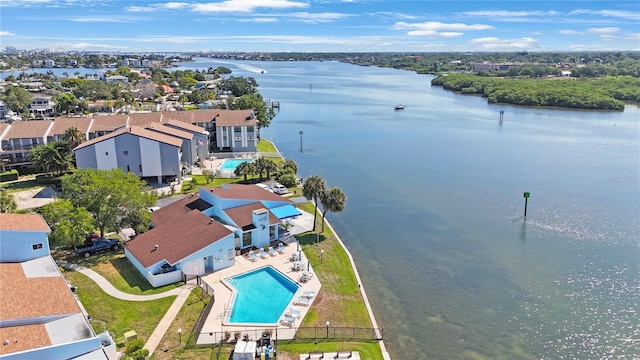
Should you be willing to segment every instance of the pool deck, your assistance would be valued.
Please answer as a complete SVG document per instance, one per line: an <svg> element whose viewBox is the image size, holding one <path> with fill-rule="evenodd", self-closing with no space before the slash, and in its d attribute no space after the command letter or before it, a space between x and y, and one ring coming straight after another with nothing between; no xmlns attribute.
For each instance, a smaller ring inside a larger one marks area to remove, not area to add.
<svg viewBox="0 0 640 360"><path fill-rule="evenodd" d="M208 285L214 289L215 301L198 338L198 344L215 343L219 341L220 333L225 332L233 333L237 332L260 331L272 328L280 339L292 339L295 335L295 329L306 315L316 297L311 298L310 306L299 306L293 304L304 291L315 291L316 296L320 292L321 284L312 266L308 262L303 251L299 252L301 256L304 269L300 271L294 271L292 267L294 263L291 259L294 254L298 254L297 242L286 243L284 253L280 253L253 261L243 256L236 256L234 266L201 277ZM226 324L227 312L231 308L232 292L228 285L224 283L224 279L269 265L273 267L300 285L286 309L293 308L302 312L291 327L279 324L257 324L253 325L245 324L240 325ZM310 230L313 222L313 215L303 212L303 215L293 220L292 233L302 232ZM312 279L304 283L300 282L300 278L306 270L309 265L309 271L313 273Z"/></svg>

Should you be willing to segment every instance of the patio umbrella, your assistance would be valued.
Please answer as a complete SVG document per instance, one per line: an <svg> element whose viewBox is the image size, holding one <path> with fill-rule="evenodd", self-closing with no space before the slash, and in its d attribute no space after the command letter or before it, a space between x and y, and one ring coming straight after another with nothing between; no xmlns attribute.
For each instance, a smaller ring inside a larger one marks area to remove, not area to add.
<svg viewBox="0 0 640 360"><path fill-rule="evenodd" d="M307 262L307 271L310 271L310 262Z"/></svg>

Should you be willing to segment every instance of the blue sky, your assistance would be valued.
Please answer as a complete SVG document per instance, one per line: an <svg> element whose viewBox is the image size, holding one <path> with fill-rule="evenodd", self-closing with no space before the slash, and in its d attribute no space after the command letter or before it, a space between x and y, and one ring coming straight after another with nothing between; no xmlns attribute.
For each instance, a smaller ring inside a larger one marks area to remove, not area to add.
<svg viewBox="0 0 640 360"><path fill-rule="evenodd" d="M373 52L522 51L640 50L640 1L566 1L428 1L364 0L233 0L209 1L84 0L0 0L0 47L14 46L20 49L46 48L51 49L105 51L228 51L289 52Z"/></svg>

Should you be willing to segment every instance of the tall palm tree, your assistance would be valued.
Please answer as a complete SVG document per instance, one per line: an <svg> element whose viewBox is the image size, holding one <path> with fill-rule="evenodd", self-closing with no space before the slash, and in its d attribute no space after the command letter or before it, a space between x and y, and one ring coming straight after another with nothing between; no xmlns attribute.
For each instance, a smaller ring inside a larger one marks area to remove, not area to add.
<svg viewBox="0 0 640 360"><path fill-rule="evenodd" d="M318 199L326 190L326 184L323 178L315 175L311 175L303 184L303 188L302 191L304 196L309 200L313 199L315 207L313 231L315 231L316 227L316 220L318 209Z"/></svg>
<svg viewBox="0 0 640 360"><path fill-rule="evenodd" d="M17 205L15 201L15 198L5 190L0 190L0 213L11 213L16 212L17 208Z"/></svg>
<svg viewBox="0 0 640 360"><path fill-rule="evenodd" d="M326 212L340 212L344 210L346 201L346 196L339 187L333 187L325 191L321 194L320 199L323 207L322 218L322 232L324 232L324 221Z"/></svg>

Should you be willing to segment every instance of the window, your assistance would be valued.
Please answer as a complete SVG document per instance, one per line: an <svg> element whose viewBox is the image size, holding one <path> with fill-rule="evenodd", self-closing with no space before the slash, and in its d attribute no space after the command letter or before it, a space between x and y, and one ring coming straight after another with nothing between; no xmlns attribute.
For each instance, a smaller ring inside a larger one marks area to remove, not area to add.
<svg viewBox="0 0 640 360"><path fill-rule="evenodd" d="M37 145L38 143L38 139L36 138L32 138L31 141L32 145Z"/></svg>
<svg viewBox="0 0 640 360"><path fill-rule="evenodd" d="M239 142L243 141L242 140L241 136L235 136L234 139L234 141Z"/></svg>
<svg viewBox="0 0 640 360"><path fill-rule="evenodd" d="M38 250L43 248L43 243L35 243L37 244L32 244L32 250Z"/></svg>
<svg viewBox="0 0 640 360"><path fill-rule="evenodd" d="M247 247L251 245L252 244L251 239L251 232L246 232L244 233L243 234L243 238L242 247Z"/></svg>
<svg viewBox="0 0 640 360"><path fill-rule="evenodd" d="M127 172L130 172L130 165L127 165Z"/></svg>
<svg viewBox="0 0 640 360"><path fill-rule="evenodd" d="M270 226L269 231L269 235L271 240L275 239L276 233L276 227L274 226Z"/></svg>
<svg viewBox="0 0 640 360"><path fill-rule="evenodd" d="M144 171L142 170L142 166L143 165L139 164L139 172L140 172Z"/></svg>
<svg viewBox="0 0 640 360"><path fill-rule="evenodd" d="M126 150L124 150L123 153L124 156L128 156L128 151Z"/></svg>
<svg viewBox="0 0 640 360"><path fill-rule="evenodd" d="M248 136L247 139L249 141L253 141L254 139L254 137L252 136Z"/></svg>
<svg viewBox="0 0 640 360"><path fill-rule="evenodd" d="M247 128L247 132L252 132L250 133L254 132L254 127L252 126L248 126Z"/></svg>
<svg viewBox="0 0 640 360"><path fill-rule="evenodd" d="M105 152L105 156L108 156L110 154L107 152Z"/></svg>
<svg viewBox="0 0 640 360"><path fill-rule="evenodd" d="M234 127L234 132L240 132L242 131L241 127L236 127L238 126Z"/></svg>

